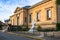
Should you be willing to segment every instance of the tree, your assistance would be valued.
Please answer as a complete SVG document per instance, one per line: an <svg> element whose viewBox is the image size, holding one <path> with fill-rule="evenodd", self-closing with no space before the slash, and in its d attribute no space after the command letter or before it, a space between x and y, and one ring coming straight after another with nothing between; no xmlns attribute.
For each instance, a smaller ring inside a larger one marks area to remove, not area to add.
<svg viewBox="0 0 60 40"><path fill-rule="evenodd" d="M2 25L0 23L0 31L2 29Z"/></svg>
<svg viewBox="0 0 60 40"><path fill-rule="evenodd" d="M60 23L57 23L56 26L56 30L59 30L60 32Z"/></svg>
<svg viewBox="0 0 60 40"><path fill-rule="evenodd" d="M60 5L60 0L56 0L57 5Z"/></svg>

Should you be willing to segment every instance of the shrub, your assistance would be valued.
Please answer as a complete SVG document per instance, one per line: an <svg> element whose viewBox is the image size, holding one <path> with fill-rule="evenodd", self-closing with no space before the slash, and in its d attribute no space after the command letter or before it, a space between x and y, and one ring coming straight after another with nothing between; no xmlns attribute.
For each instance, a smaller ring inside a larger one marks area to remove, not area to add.
<svg viewBox="0 0 60 40"><path fill-rule="evenodd" d="M38 26L37 29L39 31L43 30L42 29L41 26Z"/></svg>
<svg viewBox="0 0 60 40"><path fill-rule="evenodd" d="M60 5L60 0L56 0L56 4L59 5Z"/></svg>
<svg viewBox="0 0 60 40"><path fill-rule="evenodd" d="M23 31L28 31L30 28L27 26L26 25L24 29L23 27Z"/></svg>
<svg viewBox="0 0 60 40"><path fill-rule="evenodd" d="M2 30L2 25L0 23L0 30Z"/></svg>
<svg viewBox="0 0 60 40"><path fill-rule="evenodd" d="M11 25L10 26L8 29L8 31L22 31L22 27L21 26Z"/></svg>
<svg viewBox="0 0 60 40"><path fill-rule="evenodd" d="M7 29L10 31L28 31L30 28L27 26L19 25L21 26L13 26L15 25L11 26Z"/></svg>
<svg viewBox="0 0 60 40"><path fill-rule="evenodd" d="M56 30L59 30L60 32L60 23L57 23L56 26Z"/></svg>
<svg viewBox="0 0 60 40"><path fill-rule="evenodd" d="M23 31L22 26L17 26L17 31L22 31L22 29Z"/></svg>
<svg viewBox="0 0 60 40"><path fill-rule="evenodd" d="M43 31L45 32L54 31L54 29L44 29Z"/></svg>

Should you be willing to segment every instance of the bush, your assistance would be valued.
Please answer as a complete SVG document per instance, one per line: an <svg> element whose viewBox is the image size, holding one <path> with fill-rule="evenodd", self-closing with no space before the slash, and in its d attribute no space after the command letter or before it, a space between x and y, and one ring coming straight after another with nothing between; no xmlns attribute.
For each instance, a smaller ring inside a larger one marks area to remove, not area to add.
<svg viewBox="0 0 60 40"><path fill-rule="evenodd" d="M30 28L27 26L26 25L24 29L23 27L23 31L28 31Z"/></svg>
<svg viewBox="0 0 60 40"><path fill-rule="evenodd" d="M10 26L8 29L8 31L16 31L16 26Z"/></svg>
<svg viewBox="0 0 60 40"><path fill-rule="evenodd" d="M0 23L0 30L2 30L2 25Z"/></svg>
<svg viewBox="0 0 60 40"><path fill-rule="evenodd" d="M8 29L8 31L22 31L22 27L21 26L11 25L10 26Z"/></svg>
<svg viewBox="0 0 60 40"><path fill-rule="evenodd" d="M40 31L44 32L55 31L55 29L54 28L50 28L42 29L41 26L38 26L37 30Z"/></svg>
<svg viewBox="0 0 60 40"><path fill-rule="evenodd" d="M22 26L24 25L18 26L13 26L15 25L11 26L8 28L8 31L28 31L30 28L27 26Z"/></svg>
<svg viewBox="0 0 60 40"><path fill-rule="evenodd" d="M52 29L47 28L47 29L42 30L45 32L47 32L54 31L56 29L50 28Z"/></svg>
<svg viewBox="0 0 60 40"><path fill-rule="evenodd" d="M0 30L2 30L2 26L0 26Z"/></svg>
<svg viewBox="0 0 60 40"><path fill-rule="evenodd" d="M60 5L60 0L56 0L57 5Z"/></svg>
<svg viewBox="0 0 60 40"><path fill-rule="evenodd" d="M41 26L38 26L37 29L39 31L43 30L42 29Z"/></svg>
<svg viewBox="0 0 60 40"><path fill-rule="evenodd" d="M56 26L56 30L60 31L60 23L57 23Z"/></svg>
<svg viewBox="0 0 60 40"><path fill-rule="evenodd" d="M17 31L22 31L22 29L23 31L22 26L17 26Z"/></svg>

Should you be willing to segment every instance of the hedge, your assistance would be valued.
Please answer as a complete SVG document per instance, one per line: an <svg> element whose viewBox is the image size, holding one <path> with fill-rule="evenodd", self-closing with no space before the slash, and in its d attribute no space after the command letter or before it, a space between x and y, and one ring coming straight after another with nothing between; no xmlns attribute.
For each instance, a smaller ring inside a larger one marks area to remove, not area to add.
<svg viewBox="0 0 60 40"><path fill-rule="evenodd" d="M57 5L60 5L60 0L56 0Z"/></svg>
<svg viewBox="0 0 60 40"><path fill-rule="evenodd" d="M56 30L60 31L60 23L57 23L56 26Z"/></svg>

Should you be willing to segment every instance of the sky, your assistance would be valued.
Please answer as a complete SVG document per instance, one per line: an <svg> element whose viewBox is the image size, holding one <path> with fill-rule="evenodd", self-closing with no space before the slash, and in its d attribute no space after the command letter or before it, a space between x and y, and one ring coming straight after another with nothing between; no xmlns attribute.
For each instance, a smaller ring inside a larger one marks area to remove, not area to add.
<svg viewBox="0 0 60 40"><path fill-rule="evenodd" d="M32 5L31 6L43 0L0 0L0 20L4 22L4 20L9 19L10 16L14 14L15 9L18 7L23 7L28 5Z"/></svg>

